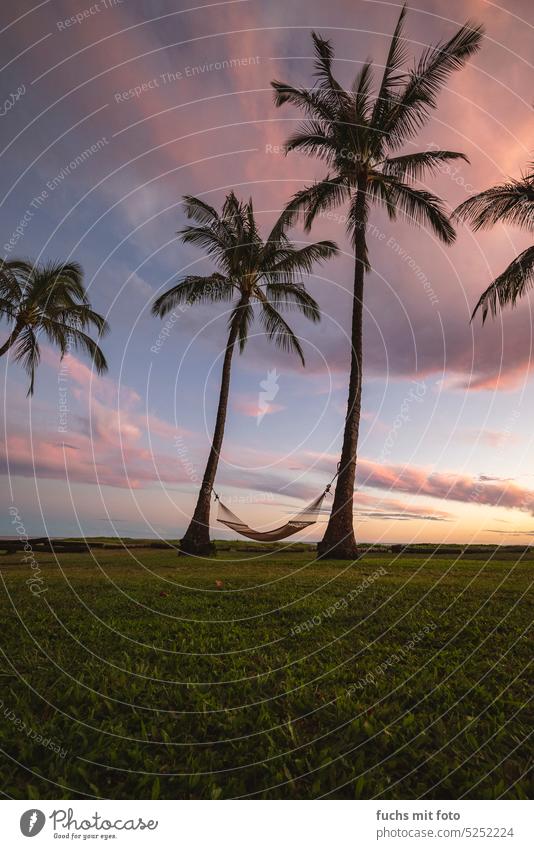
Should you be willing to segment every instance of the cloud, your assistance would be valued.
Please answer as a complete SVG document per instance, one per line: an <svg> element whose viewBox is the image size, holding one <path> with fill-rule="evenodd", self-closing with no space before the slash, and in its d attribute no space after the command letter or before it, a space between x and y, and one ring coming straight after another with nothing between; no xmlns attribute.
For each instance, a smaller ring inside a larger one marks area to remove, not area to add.
<svg viewBox="0 0 534 849"><path fill-rule="evenodd" d="M365 458L359 458L357 468L357 487L380 489L392 492L400 492L417 496L428 496L439 500L454 501L476 505L515 509L534 514L534 491L520 486L512 481L504 480L489 482L483 478L452 472L436 472L429 468L388 464L381 464ZM332 455L311 454L310 458L313 462L316 469L331 470L337 462L337 458Z"/></svg>
<svg viewBox="0 0 534 849"><path fill-rule="evenodd" d="M374 496L370 494L359 491L354 495L355 514L359 520L363 519L386 520L393 521L400 520L407 521L411 520L444 522L451 521L451 514L445 511L437 509L427 505L419 506L413 504L407 505L400 500Z"/></svg>
<svg viewBox="0 0 534 849"><path fill-rule="evenodd" d="M534 536L534 531L525 530L513 531L507 531L500 529L487 529L486 532L509 536Z"/></svg>
<svg viewBox="0 0 534 849"><path fill-rule="evenodd" d="M416 495L424 495L439 499L457 501L470 504L502 507L521 510L534 514L534 491L523 488L512 482L487 483L479 478L455 473L439 473L425 468L381 465L368 460L360 460L358 470L359 485L408 493Z"/></svg>
<svg viewBox="0 0 534 849"><path fill-rule="evenodd" d="M496 430L486 429L482 430L476 429L465 429L461 435L462 439L467 442L476 442L492 448L502 448L507 444L518 444L521 440L519 436L510 432L509 430ZM489 478L484 479L489 480Z"/></svg>
<svg viewBox="0 0 534 849"><path fill-rule="evenodd" d="M234 398L232 403L235 410L245 416L256 418L260 416L271 415L282 411L286 408L282 405L271 402L264 402L261 404L257 399L253 400L243 396Z"/></svg>
<svg viewBox="0 0 534 849"><path fill-rule="evenodd" d="M32 422L28 422L25 402L14 398L9 409L10 420L7 424L7 437L0 454L11 475L47 478L136 489L153 485L159 481L169 484L190 484L190 477L178 454L162 450L160 444L167 446L179 437L194 440L194 435L180 426L175 426L142 408L140 395L130 387L118 384L110 377L97 375L72 355L66 356L60 367L58 357L45 347L43 351L43 363L59 373L66 393L67 415L61 421L57 407L43 405L42 413ZM55 418L55 428L51 423ZM61 439L63 432L67 438Z"/></svg>

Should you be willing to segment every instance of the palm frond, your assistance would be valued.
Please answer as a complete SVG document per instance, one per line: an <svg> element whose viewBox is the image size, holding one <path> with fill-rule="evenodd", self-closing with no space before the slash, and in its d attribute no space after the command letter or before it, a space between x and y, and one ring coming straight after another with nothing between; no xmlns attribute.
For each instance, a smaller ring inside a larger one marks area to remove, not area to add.
<svg viewBox="0 0 534 849"><path fill-rule="evenodd" d="M279 260L266 270L269 278L279 279L283 276L290 283L294 274L311 274L316 263L324 261L336 255L338 251L337 243L328 240L323 240L303 247L299 249L292 247L278 253Z"/></svg>
<svg viewBox="0 0 534 849"><path fill-rule="evenodd" d="M325 212L347 200L351 195L344 175L336 176L327 175L325 179L306 187L295 194L288 205L288 209L296 213L300 212L304 217L304 226L306 231L310 230L316 216L321 212Z"/></svg>
<svg viewBox="0 0 534 849"><path fill-rule="evenodd" d="M262 257L261 264L265 261L269 261L273 254L283 248L286 248L290 243L287 235L287 231L294 223L298 215L298 211L290 209L288 205L279 215L265 241L262 251Z"/></svg>
<svg viewBox="0 0 534 849"><path fill-rule="evenodd" d="M230 224L237 237L242 240L243 232L243 223L246 215L244 206L239 200L232 190L225 198L222 210L222 219Z"/></svg>
<svg viewBox="0 0 534 849"><path fill-rule="evenodd" d="M397 219L395 204L393 195L389 188L389 183L383 172L375 171L371 171L368 176L367 191L368 198L382 206L386 209L389 218L393 221Z"/></svg>
<svg viewBox="0 0 534 849"><path fill-rule="evenodd" d="M296 88L280 81L272 80L271 85L274 90L274 101L276 106L279 107L287 103L301 109L312 118L328 121L335 120L335 112L332 108L332 104L328 101L323 92L319 89L314 89Z"/></svg>
<svg viewBox="0 0 534 849"><path fill-rule="evenodd" d="M514 259L509 265L484 292L474 308L471 319L473 320L477 312L481 309L483 324L489 311L494 317L499 309L508 306L514 307L518 299L522 297L534 284L534 246L530 246Z"/></svg>
<svg viewBox="0 0 534 849"><path fill-rule="evenodd" d="M250 198L245 208L247 226L246 230L247 232L247 242L249 246L253 251L262 245L262 243L255 217L252 198Z"/></svg>
<svg viewBox="0 0 534 849"><path fill-rule="evenodd" d="M320 321L320 309L318 304L308 291L301 285L278 282L271 282L266 285L265 290L267 298L274 308L278 310L282 309L286 309L290 310L295 309L301 312L308 319L315 323Z"/></svg>
<svg viewBox="0 0 534 849"><path fill-rule="evenodd" d="M0 319L5 319L9 321L13 320L17 315L16 308L13 304L11 299L4 298L0 296Z"/></svg>
<svg viewBox="0 0 534 849"><path fill-rule="evenodd" d="M29 260L22 259L18 259L8 260L0 259L0 274L5 272L10 273L16 276L21 275L28 277L31 273L34 264Z"/></svg>
<svg viewBox="0 0 534 849"><path fill-rule="evenodd" d="M308 155L312 154L332 165L335 159L339 149L339 145L335 137L328 133L328 129L322 124L316 121L309 121L299 125L296 131L288 137L285 146L287 152L298 150Z"/></svg>
<svg viewBox="0 0 534 849"><path fill-rule="evenodd" d="M393 176L403 181L408 180L417 180L424 176L425 172L439 172L440 166L449 161L460 159L469 164L468 158L464 153L438 150L428 150L391 158L388 158L383 165L383 173Z"/></svg>
<svg viewBox="0 0 534 849"><path fill-rule="evenodd" d="M19 302L22 296L32 269L31 263L21 260L0 260L0 297L13 306Z"/></svg>
<svg viewBox="0 0 534 849"><path fill-rule="evenodd" d="M246 205L239 200L232 190L227 196L223 205L222 214L222 221L231 242L231 247L227 248L223 257L226 261L226 266L229 273L239 274L243 271L243 267L250 253L250 241L247 229L248 218Z"/></svg>
<svg viewBox="0 0 534 849"><path fill-rule="evenodd" d="M350 108L350 98L348 94L334 77L332 73L332 63L334 52L330 41L323 39L317 32L312 32L312 39L314 43L315 63L315 77L326 101L332 109L339 108L347 110Z"/></svg>
<svg viewBox="0 0 534 849"><path fill-rule="evenodd" d="M353 83L354 105L354 111L353 116L356 127L358 128L369 123L371 111L371 98L370 98L373 79L373 70L371 60L366 60L360 70Z"/></svg>
<svg viewBox="0 0 534 849"><path fill-rule="evenodd" d="M429 226L438 238L446 244L453 244L456 234L440 198L427 191L415 189L409 185L393 179L386 179L387 191L389 193L390 203L394 205L396 211L404 215L413 223L423 226Z"/></svg>
<svg viewBox="0 0 534 849"><path fill-rule="evenodd" d="M105 357L101 349L95 340L87 334L78 329L72 329L71 332L70 344L77 350L81 350L88 354L98 374L105 373L108 369L108 365Z"/></svg>
<svg viewBox="0 0 534 849"><path fill-rule="evenodd" d="M508 182L488 189L469 198L456 208L454 215L466 221L476 230L488 228L500 221L530 229L534 229L534 175L525 176L522 180Z"/></svg>
<svg viewBox="0 0 534 849"><path fill-rule="evenodd" d="M68 326L48 319L40 324L40 328L52 342L54 342L59 348L62 357L73 349L82 351L88 355L92 362L98 374L104 374L108 369L108 365L105 357L97 342L90 336L78 327Z"/></svg>
<svg viewBox="0 0 534 849"><path fill-rule="evenodd" d="M217 222L219 217L217 211L211 206L199 198L189 195L184 195L182 200L185 214L190 219L201 225L209 225Z"/></svg>
<svg viewBox="0 0 534 849"><path fill-rule="evenodd" d="M213 228L205 226L196 227L196 226L187 225L177 232L184 244L191 244L204 250L210 256L217 258L224 255L228 247L227 243L222 242L218 233L215 232Z"/></svg>
<svg viewBox="0 0 534 849"><path fill-rule="evenodd" d="M43 301L50 298L57 302L62 299L67 303L73 304L78 301L84 303L88 303L87 296L83 281L83 270L78 263L68 263L51 262L32 268L29 284L34 291L33 297L37 297Z"/></svg>
<svg viewBox="0 0 534 849"><path fill-rule="evenodd" d="M66 324L61 319L61 315L54 318L47 316L43 316L39 325L39 333L44 333L47 338L54 346L58 348L62 358L70 350L72 333L76 326Z"/></svg>
<svg viewBox="0 0 534 849"><path fill-rule="evenodd" d="M437 97L454 71L459 70L480 47L484 31L483 27L467 22L447 41L428 48L423 54L417 64L410 72L405 86L397 102L393 102L389 112L384 116L383 129L387 136L392 147L397 147L417 132L427 121L431 111L437 104Z"/></svg>
<svg viewBox="0 0 534 849"><path fill-rule="evenodd" d="M206 303L229 301L234 297L235 287L229 280L219 273L214 273L207 276L189 275L157 298L152 305L152 314L163 317L181 304Z"/></svg>
<svg viewBox="0 0 534 849"><path fill-rule="evenodd" d="M299 357L303 365L305 365L304 355L298 339L290 327L273 305L265 298L261 303L260 318L268 338L282 350L286 352L295 352Z"/></svg>
<svg viewBox="0 0 534 849"><path fill-rule="evenodd" d="M99 336L105 336L109 331L109 325L103 316L94 311L91 307L85 304L70 306L67 309L62 306L57 307L50 304L46 314L41 318L41 323L49 317L56 322L63 324L67 327L86 329L93 327L97 330Z"/></svg>
<svg viewBox="0 0 534 849"><path fill-rule="evenodd" d="M14 355L15 360L21 363L22 366L29 376L30 380L27 396L32 396L34 393L35 375L35 371L40 361L40 348L35 334L32 327L26 326L19 335L15 344Z"/></svg>
<svg viewBox="0 0 534 849"><path fill-rule="evenodd" d="M382 117L390 107L394 89L405 81L405 75L400 73L402 67L407 57L407 45L402 36L403 25L407 8L405 3L402 8L393 34L379 90L376 98L370 123L372 127L379 127L382 123Z"/></svg>

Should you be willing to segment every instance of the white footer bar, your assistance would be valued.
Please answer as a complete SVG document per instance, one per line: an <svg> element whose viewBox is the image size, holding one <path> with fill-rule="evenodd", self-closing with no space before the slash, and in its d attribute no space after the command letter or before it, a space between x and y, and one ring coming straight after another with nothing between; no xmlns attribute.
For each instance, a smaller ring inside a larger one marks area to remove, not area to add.
<svg viewBox="0 0 534 849"><path fill-rule="evenodd" d="M232 849L325 849L332 847L363 849L370 847L426 849L448 846L460 849L491 847L495 849L530 849L534 846L533 803L528 801L290 801L183 801L179 800L101 801L6 801L0 803L2 842L5 847L21 846L48 847L69 844L125 847L132 846L167 848L172 847Z"/></svg>

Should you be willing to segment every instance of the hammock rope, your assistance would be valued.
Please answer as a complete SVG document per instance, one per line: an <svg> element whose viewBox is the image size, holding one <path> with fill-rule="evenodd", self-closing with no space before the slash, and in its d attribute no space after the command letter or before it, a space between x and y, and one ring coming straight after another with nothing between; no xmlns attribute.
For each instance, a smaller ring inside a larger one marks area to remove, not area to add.
<svg viewBox="0 0 534 849"><path fill-rule="evenodd" d="M286 523L272 530L263 532L254 530L244 522L223 503L218 493L212 488L213 495L218 505L217 521L223 524L231 530L254 541L265 542L281 541L314 524L320 514L323 500L329 492L340 471L339 464L336 473L319 497L315 499Z"/></svg>

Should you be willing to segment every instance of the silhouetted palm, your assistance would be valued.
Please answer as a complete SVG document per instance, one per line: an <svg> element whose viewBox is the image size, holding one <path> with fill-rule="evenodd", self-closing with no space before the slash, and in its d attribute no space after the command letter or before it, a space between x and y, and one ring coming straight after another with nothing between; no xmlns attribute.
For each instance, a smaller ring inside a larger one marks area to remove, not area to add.
<svg viewBox="0 0 534 849"><path fill-rule="evenodd" d="M109 328L104 318L92 309L84 287L82 268L76 263L35 265L23 260L0 260L0 317L12 324L8 338L0 348L0 357L13 348L15 360L21 362L30 377L28 395L32 395L34 390L35 370L40 360L39 338L43 337L60 351L62 357L72 349L85 351L91 358L98 373L107 371L107 363L99 346L87 332L94 326L100 338Z"/></svg>
<svg viewBox="0 0 534 849"><path fill-rule="evenodd" d="M230 383L231 363L236 343L241 353L245 347L256 308L267 337L284 350L296 352L304 365L304 357L299 341L278 310L283 309L297 309L307 318L315 322L320 318L318 305L299 280L300 276L311 272L316 262L330 257L338 250L333 242L323 241L297 248L287 238L287 216L282 213L265 241L261 238L255 218L252 201L241 203L232 191L226 198L221 213L198 198L188 196L184 197L186 215L196 224L187 226L180 232L183 243L199 246L214 262L220 270L208 276L189 275L157 299L153 306L153 313L162 317L181 304L208 303L231 303L229 330L222 372L216 420L211 448L192 520L181 542L181 553L208 554L215 552L209 537L210 502L224 434Z"/></svg>
<svg viewBox="0 0 534 849"><path fill-rule="evenodd" d="M471 224L474 230L489 228L498 222L520 226L530 232L534 231L534 166L530 165L530 172L522 176L521 180L513 180L486 190L464 201L456 210L456 214ZM489 310L494 317L499 307L508 305L515 306L517 299L522 297L534 283L534 245L527 248L509 264L507 268L498 276L482 294L473 311L472 319L481 308L483 323L486 319Z"/></svg>
<svg viewBox="0 0 534 849"><path fill-rule="evenodd" d="M364 278L369 266L366 232L370 206L375 203L385 208L393 221L399 213L411 221L429 227L445 245L454 241L455 234L441 199L414 184L449 160L466 158L462 153L434 150L403 154L399 152L404 144L415 138L437 105L436 99L452 72L460 68L480 45L482 28L466 24L449 41L428 48L411 70L403 70L408 47L401 34L406 10L403 6L394 34L378 90L373 94L373 69L369 60L363 64L349 92L345 90L332 74L333 49L330 43L313 32L316 83L312 89L298 88L274 80L276 106L289 103L302 109L308 118L287 141L286 151L299 150L322 159L330 169L326 177L296 193L288 208L295 215L303 213L305 226L309 231L317 214L345 202L349 203L347 228L353 244L355 257L352 328L352 345L348 405L338 479L332 513L318 554L339 558L353 558L358 555L353 525L353 501L362 388L362 329Z"/></svg>

